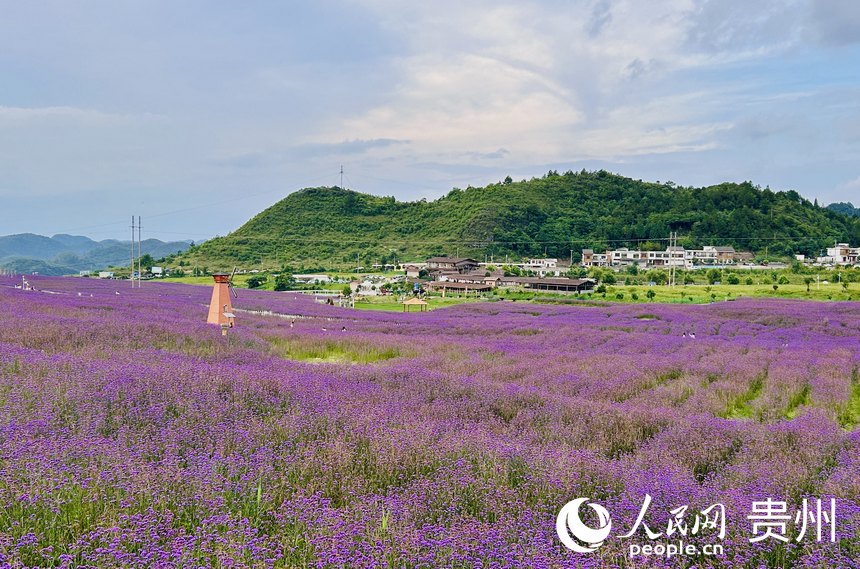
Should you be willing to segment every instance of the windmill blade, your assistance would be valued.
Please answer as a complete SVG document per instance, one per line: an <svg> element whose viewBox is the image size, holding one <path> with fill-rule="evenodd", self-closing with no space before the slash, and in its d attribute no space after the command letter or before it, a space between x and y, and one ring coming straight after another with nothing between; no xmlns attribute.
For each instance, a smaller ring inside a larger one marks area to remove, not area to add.
<svg viewBox="0 0 860 569"><path fill-rule="evenodd" d="M234 266L234 268L230 275L229 279L228 280L228 287L232 292L233 297L236 298L238 297L236 290L233 284L233 279L237 271L237 267Z"/></svg>

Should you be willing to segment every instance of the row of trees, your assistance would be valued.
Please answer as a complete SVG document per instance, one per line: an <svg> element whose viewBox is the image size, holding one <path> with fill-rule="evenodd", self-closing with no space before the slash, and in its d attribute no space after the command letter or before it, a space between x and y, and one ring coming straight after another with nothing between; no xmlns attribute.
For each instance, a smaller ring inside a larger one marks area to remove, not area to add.
<svg viewBox="0 0 860 569"><path fill-rule="evenodd" d="M837 271L827 270L809 271L799 275L792 269L747 272L740 272L732 268L721 269L712 268L705 271L695 271L677 270L675 278L676 284L692 284L703 281L710 285L719 283L732 285L747 284L787 284L801 281L809 287L813 282L824 280L846 283L860 282L860 268L846 269ZM593 267L587 271L587 276L596 280L602 284L613 285L623 278L626 284L635 284L654 283L659 285L668 284L670 279L670 271L663 269L650 269L646 271L640 271L634 267L620 274L608 268Z"/></svg>

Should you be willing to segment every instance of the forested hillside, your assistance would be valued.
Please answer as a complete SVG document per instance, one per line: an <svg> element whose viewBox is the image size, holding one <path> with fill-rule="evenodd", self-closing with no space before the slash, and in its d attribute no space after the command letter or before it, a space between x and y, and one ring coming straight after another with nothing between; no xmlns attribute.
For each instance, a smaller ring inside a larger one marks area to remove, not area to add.
<svg viewBox="0 0 860 569"><path fill-rule="evenodd" d="M837 202L837 203L833 203L827 206L827 210L828 209L835 212L844 214L850 216L856 217L860 217L860 208L855 208L852 202Z"/></svg>
<svg viewBox="0 0 860 569"><path fill-rule="evenodd" d="M794 191L776 192L748 183L728 183L702 188L676 186L672 183L654 183L617 176L604 171L552 173L540 178L517 182L510 180L478 188L454 189L436 201L398 202L392 197L378 197L338 188L311 188L295 192L256 216L234 232L193 247L181 257L184 263L219 268L291 265L309 267L346 267L395 260L414 260L437 254L505 257L545 255L567 259L573 250L575 260L584 246L600 250L608 246L664 247L669 231L678 231L681 245L728 244L740 250L767 251L772 255L815 254L835 239L860 243L860 220L817 206Z"/></svg>

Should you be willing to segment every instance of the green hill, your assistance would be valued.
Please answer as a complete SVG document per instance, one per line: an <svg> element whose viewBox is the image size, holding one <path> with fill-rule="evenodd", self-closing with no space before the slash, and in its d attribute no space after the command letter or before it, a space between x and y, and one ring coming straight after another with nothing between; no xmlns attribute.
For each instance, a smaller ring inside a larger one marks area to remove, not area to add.
<svg viewBox="0 0 860 569"><path fill-rule="evenodd" d="M773 255L815 254L835 239L860 243L860 220L816 206L794 191L776 192L747 183L726 183L704 188L684 187L629 179L603 171L563 173L551 172L542 178L516 182L510 180L480 188L455 189L435 201L399 202L392 197L379 197L338 188L310 188L295 192L250 220L233 233L204 242L179 257L187 265L207 266L211 270L241 267L293 265L309 268L353 267L377 262L415 260L438 254L505 257L547 256L567 258L573 249L575 260L581 249L623 245L661 247L670 230L679 232L681 245L728 244L739 250L768 251Z"/></svg>
<svg viewBox="0 0 860 569"><path fill-rule="evenodd" d="M856 217L860 217L860 208L855 208L851 202L836 202L838 203L833 203L826 206L829 210L846 215Z"/></svg>

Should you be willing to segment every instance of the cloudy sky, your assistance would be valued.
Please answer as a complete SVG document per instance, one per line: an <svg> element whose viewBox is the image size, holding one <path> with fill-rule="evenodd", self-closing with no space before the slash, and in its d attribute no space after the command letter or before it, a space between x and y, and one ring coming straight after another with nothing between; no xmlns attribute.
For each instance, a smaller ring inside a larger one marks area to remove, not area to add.
<svg viewBox="0 0 860 569"><path fill-rule="evenodd" d="M232 231L254 214L303 186L339 185L341 164L346 188L403 199L437 198L454 188L543 175L548 170L606 169L629 177L697 185L746 180L775 189L794 189L821 202L860 200L860 4L854 0L658 0L434 1L354 0L313 2L186 0L0 0L0 235L19 232L87 234L95 238L125 237L131 214L143 216L145 236L167 239L200 239Z"/></svg>

